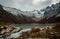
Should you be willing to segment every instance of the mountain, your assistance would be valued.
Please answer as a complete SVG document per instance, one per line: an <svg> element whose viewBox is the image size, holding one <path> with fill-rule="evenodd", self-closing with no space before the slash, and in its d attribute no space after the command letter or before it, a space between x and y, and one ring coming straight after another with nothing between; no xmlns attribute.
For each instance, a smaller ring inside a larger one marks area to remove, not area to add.
<svg viewBox="0 0 60 39"><path fill-rule="evenodd" d="M37 18L40 18L41 12L37 10L29 11L22 11L15 8L12 8L3 6L3 9L6 11L11 13L15 15L21 14L32 17L35 16ZM38 16L39 16L40 17L38 17Z"/></svg>
<svg viewBox="0 0 60 39"><path fill-rule="evenodd" d="M0 5L0 22L15 23L23 24L28 23L56 23L60 22L60 2L58 3L50 5L52 6L47 6L46 9L39 10L27 11L22 11L15 8L7 7Z"/></svg>
<svg viewBox="0 0 60 39"><path fill-rule="evenodd" d="M1 5L0 6L0 22L4 22L13 23L35 23L39 21L42 17L42 16L41 12L37 10L31 11L22 11L15 8L6 7Z"/></svg>
<svg viewBox="0 0 60 39"><path fill-rule="evenodd" d="M56 23L60 22L60 1L59 3L53 4L51 5L53 6L49 6L43 11L45 11L44 14L43 19L39 22L46 23Z"/></svg>
<svg viewBox="0 0 60 39"><path fill-rule="evenodd" d="M4 10L2 5L0 5L0 22L16 22L16 21L15 18L16 20L15 16L8 12Z"/></svg>

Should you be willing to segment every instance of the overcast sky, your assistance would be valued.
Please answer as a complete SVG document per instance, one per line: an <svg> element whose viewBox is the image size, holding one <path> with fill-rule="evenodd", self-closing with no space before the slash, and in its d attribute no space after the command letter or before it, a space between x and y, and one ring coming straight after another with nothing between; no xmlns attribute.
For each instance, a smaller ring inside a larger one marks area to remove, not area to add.
<svg viewBox="0 0 60 39"><path fill-rule="evenodd" d="M17 8L18 9L27 11L31 11L35 9L39 10L48 6L52 4L54 4L60 1L60 0L0 0L0 4L1 4L7 7Z"/></svg>

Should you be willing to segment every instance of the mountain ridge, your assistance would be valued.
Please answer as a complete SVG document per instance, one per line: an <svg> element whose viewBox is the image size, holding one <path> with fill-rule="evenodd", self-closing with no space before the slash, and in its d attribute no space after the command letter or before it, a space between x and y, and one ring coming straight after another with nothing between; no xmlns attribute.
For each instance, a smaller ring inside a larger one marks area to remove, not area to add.
<svg viewBox="0 0 60 39"><path fill-rule="evenodd" d="M39 22L46 23L59 23L60 21L60 1L59 3L53 4L52 5L47 7L45 10L44 17L43 15L44 18Z"/></svg>
<svg viewBox="0 0 60 39"><path fill-rule="evenodd" d="M21 13L19 9L19 12L18 10L7 8L11 10L11 11L5 10L1 4L0 9L0 19L2 19L2 18L6 20L5 21L5 22L16 23L34 23L38 21L34 20L39 18L36 18L33 13L33 16L28 16ZM16 15L11 13L19 13ZM2 10L1 11L1 9L2 9ZM12 10L13 10L14 11L12 11ZM15 12L16 11L18 12ZM0 21L1 21L2 20L0 20ZM34 19L33 19L33 18L34 18ZM4 20L3 20L3 21L4 21Z"/></svg>
<svg viewBox="0 0 60 39"><path fill-rule="evenodd" d="M4 6L0 5L0 21L2 20L2 21L5 21L5 22L16 23L16 24L28 24L28 23L38 23L41 24L42 23L43 24L43 23L59 23L60 22L60 2L59 3L53 4L51 6L47 6L46 9L42 10L42 12L44 12L44 14L41 14L41 11L35 10L34 11L22 11L14 8L16 8L4 7ZM3 18L1 19L1 18ZM4 19L6 19L4 20ZM3 20L2 19L3 19Z"/></svg>

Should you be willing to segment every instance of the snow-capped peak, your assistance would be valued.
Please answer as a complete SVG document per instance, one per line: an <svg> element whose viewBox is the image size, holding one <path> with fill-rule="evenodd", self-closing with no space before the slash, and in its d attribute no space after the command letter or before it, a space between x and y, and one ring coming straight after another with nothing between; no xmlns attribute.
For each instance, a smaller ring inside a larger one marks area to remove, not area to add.
<svg viewBox="0 0 60 39"><path fill-rule="evenodd" d="M6 11L11 13L15 15L22 14L28 16L33 17L33 16L37 18L41 18L42 16L41 11L37 10L31 11L22 11L15 8L5 7L3 5L3 9L6 10Z"/></svg>

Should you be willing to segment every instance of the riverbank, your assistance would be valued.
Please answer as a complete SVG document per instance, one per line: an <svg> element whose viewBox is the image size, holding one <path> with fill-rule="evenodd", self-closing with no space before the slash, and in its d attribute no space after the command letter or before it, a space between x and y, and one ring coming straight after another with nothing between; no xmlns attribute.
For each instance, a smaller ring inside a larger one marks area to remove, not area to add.
<svg viewBox="0 0 60 39"><path fill-rule="evenodd" d="M37 38L41 39L39 38L48 39L60 39L60 24L58 24L54 25L51 29L50 27L44 28L42 30L39 28L30 28L32 29L21 33L22 35L20 37L16 38L13 39L30 39L31 38L32 39ZM56 31L56 29L57 29L57 30Z"/></svg>
<svg viewBox="0 0 60 39"><path fill-rule="evenodd" d="M13 37L10 37L11 35L15 33L15 34L19 32L21 29L19 27L11 26L0 26L0 38L9 38L7 37L11 38Z"/></svg>
<svg viewBox="0 0 60 39"><path fill-rule="evenodd" d="M11 38L14 39L19 39L26 38L24 39L29 38L48 38L48 37L53 35L54 37L55 33L55 30L52 28L55 26L51 25L53 26L49 25L50 26L46 25L43 25L45 24L41 25L39 24L38 26L37 24L30 26L32 25L25 25L23 26L19 24L20 25L16 24L18 25L14 24L13 25L11 24L10 26L6 26L8 27L7 30L12 29L12 30L9 36L7 36L7 39ZM14 29L13 30L13 28L14 28ZM9 33L8 32L8 34L9 34ZM3 33L3 35L4 35L4 34Z"/></svg>

